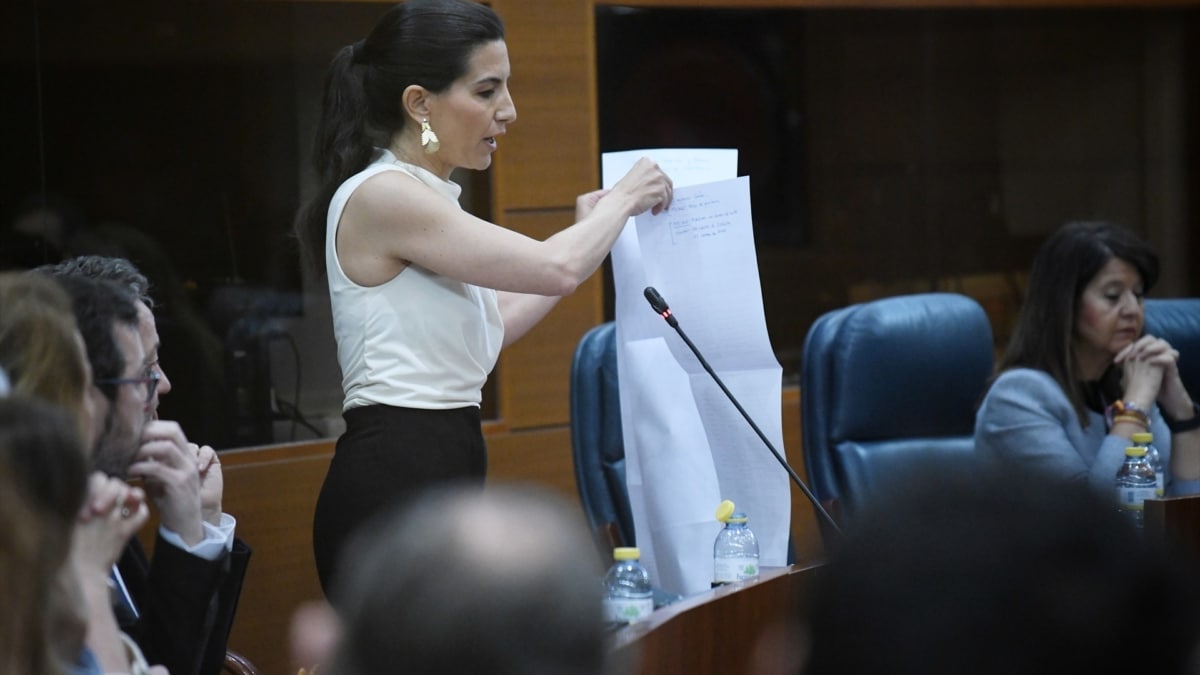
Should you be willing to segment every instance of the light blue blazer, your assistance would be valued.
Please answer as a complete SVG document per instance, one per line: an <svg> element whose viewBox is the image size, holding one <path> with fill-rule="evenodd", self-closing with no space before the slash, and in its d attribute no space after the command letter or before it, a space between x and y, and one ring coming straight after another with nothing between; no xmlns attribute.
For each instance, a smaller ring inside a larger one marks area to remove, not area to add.
<svg viewBox="0 0 1200 675"><path fill-rule="evenodd" d="M1070 401L1054 379L1044 371L1026 368L1017 368L1005 372L996 379L977 412L975 430L976 451L984 458L1021 462L1063 482L1084 482L1104 494L1112 492L1116 473L1123 461L1125 448L1131 444L1125 437L1108 434L1103 414L1089 411L1087 428L1083 427ZM1200 493L1200 481L1173 481L1169 469L1171 449L1170 433L1156 405L1150 412L1153 443L1159 452L1166 470L1166 495L1171 496Z"/></svg>

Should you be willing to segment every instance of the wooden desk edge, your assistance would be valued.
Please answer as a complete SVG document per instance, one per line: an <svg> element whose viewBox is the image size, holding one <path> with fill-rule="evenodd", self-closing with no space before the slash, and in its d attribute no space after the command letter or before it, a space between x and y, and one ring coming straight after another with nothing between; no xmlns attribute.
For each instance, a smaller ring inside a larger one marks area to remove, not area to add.
<svg viewBox="0 0 1200 675"><path fill-rule="evenodd" d="M794 576L807 574L824 566L823 560L809 563L773 568L764 568L756 580L722 586L690 596L670 605L655 610L649 618L619 629L610 637L609 650L617 651L633 645L666 624L686 613L714 601L756 587L784 583Z"/></svg>

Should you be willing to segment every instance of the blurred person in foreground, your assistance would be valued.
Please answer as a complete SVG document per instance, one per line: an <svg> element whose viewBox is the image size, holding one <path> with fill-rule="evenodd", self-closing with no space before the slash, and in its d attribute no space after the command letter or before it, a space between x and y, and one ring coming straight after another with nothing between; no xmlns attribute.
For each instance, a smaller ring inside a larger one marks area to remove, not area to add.
<svg viewBox="0 0 1200 675"><path fill-rule="evenodd" d="M102 476L93 476L91 484L78 432L67 410L45 401L17 395L0 400L0 524L6 535L0 539L0 586L3 590L4 611L0 617L0 671L14 675L93 675L131 671L131 659L111 606L107 569L123 542L149 515L143 501L107 490L113 486Z"/></svg>
<svg viewBox="0 0 1200 675"><path fill-rule="evenodd" d="M1145 673L1183 675L1200 668L1200 594L1193 561L1168 558L1163 542L1144 539L1108 501L1080 483L1067 484L1028 469L984 462L926 467L875 501L833 551L814 594L802 643L808 651L803 675L874 675L881 673L932 675L1042 673L1093 675L1097 673Z"/></svg>
<svg viewBox="0 0 1200 675"><path fill-rule="evenodd" d="M330 661L315 671L349 675L381 675L404 671L426 675L469 673L500 675L609 675L626 672L626 664L609 661L602 607L602 574L586 526L571 505L557 495L533 486L504 484L486 488L455 484L426 490L413 501L384 512L351 541L331 598L337 608L342 630Z"/></svg>

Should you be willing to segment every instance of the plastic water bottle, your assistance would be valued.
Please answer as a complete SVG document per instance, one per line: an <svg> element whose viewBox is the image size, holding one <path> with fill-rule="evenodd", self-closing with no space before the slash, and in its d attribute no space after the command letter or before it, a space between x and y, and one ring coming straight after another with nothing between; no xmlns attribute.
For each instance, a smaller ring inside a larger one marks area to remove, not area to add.
<svg viewBox="0 0 1200 675"><path fill-rule="evenodd" d="M1128 515L1136 527L1142 528L1144 520L1144 500L1156 498L1157 483L1154 470L1147 459L1147 451L1145 446L1132 446L1126 448L1124 462L1118 471L1115 478L1117 500L1120 511Z"/></svg>
<svg viewBox="0 0 1200 675"><path fill-rule="evenodd" d="M1147 451L1146 458L1155 472L1156 478L1156 497L1162 498L1165 494L1165 468L1160 453L1153 444L1153 434L1149 432L1140 432L1132 434L1131 439L1135 446L1144 446Z"/></svg>
<svg viewBox="0 0 1200 675"><path fill-rule="evenodd" d="M759 574L759 549L757 539L747 525L748 517L743 513L735 512L733 502L725 499L717 509L717 520L724 523L724 528L719 532L714 544L714 568L713 587L720 585L756 578Z"/></svg>
<svg viewBox="0 0 1200 675"><path fill-rule="evenodd" d="M633 623L644 619L652 613L654 608L653 593L648 572L640 563L640 550L635 547L619 547L614 549L614 564L610 567L605 579L606 595L604 605L607 620L612 622Z"/></svg>

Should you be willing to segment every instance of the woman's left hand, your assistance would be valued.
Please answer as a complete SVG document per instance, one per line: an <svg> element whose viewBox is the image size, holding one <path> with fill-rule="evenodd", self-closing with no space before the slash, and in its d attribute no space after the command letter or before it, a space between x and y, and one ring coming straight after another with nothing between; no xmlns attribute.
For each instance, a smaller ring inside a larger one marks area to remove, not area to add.
<svg viewBox="0 0 1200 675"><path fill-rule="evenodd" d="M578 196L576 202L576 212L575 216L576 222L584 219L590 214L597 204L610 190L602 189L586 193Z"/></svg>
<svg viewBox="0 0 1200 675"><path fill-rule="evenodd" d="M97 572L105 576L112 565L116 563L127 542L149 518L145 495L140 488L132 487L118 479L109 477L100 472L94 472L89 478L87 502L80 513L72 535L71 561L82 578Z"/></svg>

